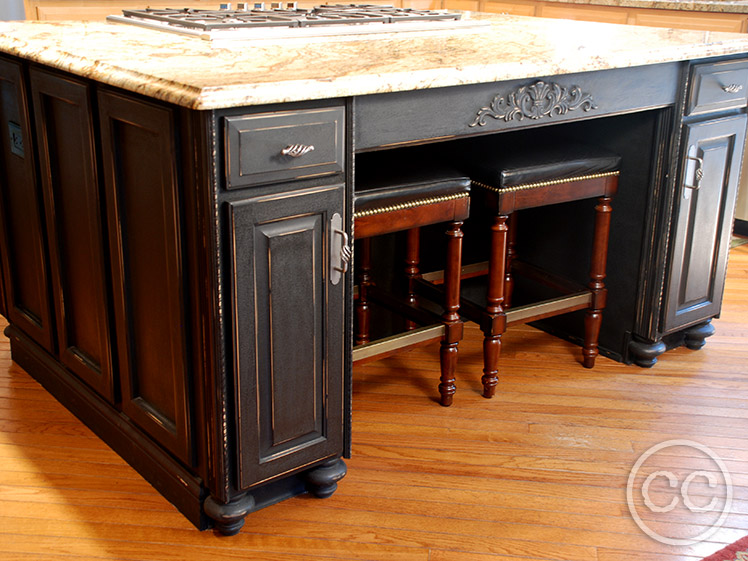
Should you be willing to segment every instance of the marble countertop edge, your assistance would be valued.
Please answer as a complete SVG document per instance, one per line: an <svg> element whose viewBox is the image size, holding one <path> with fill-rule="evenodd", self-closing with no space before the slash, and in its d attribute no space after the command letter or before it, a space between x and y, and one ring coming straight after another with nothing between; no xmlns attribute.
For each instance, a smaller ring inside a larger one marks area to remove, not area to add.
<svg viewBox="0 0 748 561"><path fill-rule="evenodd" d="M273 84L243 84L214 88L203 88L190 104L190 108L200 110L211 110L232 107L303 101L354 96L383 94L446 87L538 78L543 78L618 68L643 66L632 61L628 55L617 56L613 55L602 60L593 58L587 65L571 65L553 72L548 72L549 61L490 64L451 69L446 73L443 68L370 76L363 78L359 76L337 78L334 82L327 80L300 80L280 82ZM662 50L654 57L650 51L648 65L652 65L734 54L745 50L736 50L728 45L719 45L711 50L709 57L704 57L703 49L694 47ZM179 102L172 98L173 90L164 97L164 101Z"/></svg>
<svg viewBox="0 0 748 561"><path fill-rule="evenodd" d="M0 24L0 51L88 79L190 109L205 110L379 94L564 75L748 53L748 35L646 28L511 16L491 16L492 26L478 33L417 36L385 36L375 41L337 40L330 39L290 44L257 44L247 51L241 43L215 46L176 36L158 35L140 29L111 27L100 24Z"/></svg>
<svg viewBox="0 0 748 561"><path fill-rule="evenodd" d="M5 47L2 52L12 55L53 68L80 76L95 75L97 81L111 86L118 87L153 98L191 108L200 100L202 93L200 88L164 79L147 74L79 56L53 48L46 49L41 53L35 52L31 54L25 49L26 43L18 38L12 38L13 44Z"/></svg>

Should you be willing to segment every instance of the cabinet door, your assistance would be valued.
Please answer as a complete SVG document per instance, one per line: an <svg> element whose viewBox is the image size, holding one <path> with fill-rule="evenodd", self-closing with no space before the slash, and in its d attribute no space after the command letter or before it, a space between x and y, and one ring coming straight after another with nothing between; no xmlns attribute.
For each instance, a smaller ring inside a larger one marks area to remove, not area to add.
<svg viewBox="0 0 748 561"><path fill-rule="evenodd" d="M734 209L746 129L746 115L730 117L687 125L684 165L672 236L673 242L666 298L663 334L719 315L721 305Z"/></svg>
<svg viewBox="0 0 748 561"><path fill-rule="evenodd" d="M45 201L53 305L55 310L58 347L61 362L108 400L113 401L112 371L104 253L105 238L102 229L102 206L95 162L94 137L89 88L86 84L41 71L31 70L31 83L39 156L40 178Z"/></svg>
<svg viewBox="0 0 748 561"><path fill-rule="evenodd" d="M24 80L21 65L4 59L0 59L0 185L0 248L2 255L8 320L49 351L54 351L53 323L48 290L48 274L45 250L42 199L36 180L34 154Z"/></svg>
<svg viewBox="0 0 748 561"><path fill-rule="evenodd" d="M237 434L239 485L242 489L317 461L343 452L343 368L344 282L330 279L330 244L335 233L330 225L334 213L343 214L344 186L335 185L230 203L228 219L231 243L234 368L239 423Z"/></svg>
<svg viewBox="0 0 748 561"><path fill-rule="evenodd" d="M98 96L101 128L102 160L105 184L118 367L123 412L152 437L185 462L190 458L191 445L188 385L190 378L187 344L189 337L189 321L186 310L186 275L183 257L181 196L176 167L176 134L173 109L112 92L100 91Z"/></svg>

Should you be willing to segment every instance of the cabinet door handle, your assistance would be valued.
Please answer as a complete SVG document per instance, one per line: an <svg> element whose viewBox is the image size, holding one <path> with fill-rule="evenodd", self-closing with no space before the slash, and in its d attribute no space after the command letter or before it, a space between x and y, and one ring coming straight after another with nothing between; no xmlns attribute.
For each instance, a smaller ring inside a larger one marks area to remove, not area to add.
<svg viewBox="0 0 748 561"><path fill-rule="evenodd" d="M342 277L348 270L352 255L352 250L350 246L348 234L344 231L342 217L339 213L335 213L330 221L331 234L330 237L330 284L337 285Z"/></svg>
<svg viewBox="0 0 748 561"><path fill-rule="evenodd" d="M734 83L732 84L722 86L722 88L724 92L733 94L742 91L744 85L740 84L736 84Z"/></svg>
<svg viewBox="0 0 748 561"><path fill-rule="evenodd" d="M281 155L297 158L302 156L314 150L315 149L313 145L296 144L292 144L281 150Z"/></svg>
<svg viewBox="0 0 748 561"><path fill-rule="evenodd" d="M341 273L347 273L352 256L352 251L349 242L348 234L342 230L335 230L334 233L340 235L342 238L342 242L340 252L340 266L334 268Z"/></svg>
<svg viewBox="0 0 748 561"><path fill-rule="evenodd" d="M684 183L684 187L692 190L696 190L700 189L700 185L704 175L703 168L703 159L699 157L693 156L686 156L687 160L691 160L696 162L696 168L694 174L694 185L689 185L688 183Z"/></svg>

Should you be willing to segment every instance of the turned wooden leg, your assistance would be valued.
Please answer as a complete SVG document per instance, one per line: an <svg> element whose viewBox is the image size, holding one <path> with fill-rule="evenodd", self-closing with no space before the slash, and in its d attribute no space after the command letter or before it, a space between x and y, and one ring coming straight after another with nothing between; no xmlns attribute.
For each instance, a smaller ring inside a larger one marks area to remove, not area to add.
<svg viewBox="0 0 748 561"><path fill-rule="evenodd" d="M245 517L255 509L255 501L252 495L248 493L242 496L233 499L228 503L223 503L217 500L212 496L207 497L203 504L203 510L207 516L213 520L215 529L222 534L229 536L237 534L245 523Z"/></svg>
<svg viewBox="0 0 748 561"><path fill-rule="evenodd" d="M602 311L605 307L607 292L604 282L606 274L607 252L611 215L612 210L610 197L604 196L599 198L598 203L595 207L595 219L593 245L590 273L591 280L588 286L592 293L592 301L585 317L585 333L583 349L583 367L592 368L598 353L598 341L602 317Z"/></svg>
<svg viewBox="0 0 748 561"><path fill-rule="evenodd" d="M631 340L628 344L628 351L632 362L638 366L646 368L650 368L657 363L657 357L666 352L667 348L664 342L658 341L650 343L636 340Z"/></svg>
<svg viewBox="0 0 748 561"><path fill-rule="evenodd" d="M509 216L499 215L494 218L491 228L491 243L489 259L489 269L487 303L481 327L484 333L483 353L484 357L484 367L482 381L484 389L483 396L489 398L493 397L498 380L498 363L501 347L501 336L506 328L506 318L503 307L505 280L505 273L508 228L506 223Z"/></svg>
<svg viewBox="0 0 748 561"><path fill-rule="evenodd" d="M327 498L331 496L337 488L338 482L347 474L347 466L341 458L333 458L308 471L304 474L304 478L306 485L308 491L318 498Z"/></svg>
<svg viewBox="0 0 748 561"><path fill-rule="evenodd" d="M684 330L684 342L686 347L692 350L700 350L705 344L705 339L713 335L715 331L710 319L702 323L696 325Z"/></svg>
<svg viewBox="0 0 748 561"><path fill-rule="evenodd" d="M405 274L407 282L407 290L406 301L411 305L417 305L416 282L421 276L419 267L420 259L420 228L414 228L406 231L406 256L405 261L406 263ZM406 320L406 327L409 331L414 329L419 325L411 320Z"/></svg>
<svg viewBox="0 0 748 561"><path fill-rule="evenodd" d="M517 258L516 243L517 220L519 216L515 213L508 218L507 223L508 230L507 235L507 246L506 253L505 276L504 298L503 307L505 309L511 307L511 302L514 286L514 279L512 273L512 262Z"/></svg>
<svg viewBox="0 0 748 561"><path fill-rule="evenodd" d="M448 238L447 247L447 257L444 280L445 300L442 318L445 328L445 332L440 351L441 375L439 390L441 397L440 404L447 407L452 404L454 394L456 390L455 377L459 342L462 338L462 321L458 313L459 307L462 242L463 234L461 230L462 222L452 222L446 234Z"/></svg>
<svg viewBox="0 0 748 561"><path fill-rule="evenodd" d="M358 288L358 297L355 308L356 312L356 323L355 344L360 345L370 342L370 307L368 297L368 287L372 285L371 266L371 241L369 237L361 240L359 244L360 254L357 259L356 264L356 269Z"/></svg>

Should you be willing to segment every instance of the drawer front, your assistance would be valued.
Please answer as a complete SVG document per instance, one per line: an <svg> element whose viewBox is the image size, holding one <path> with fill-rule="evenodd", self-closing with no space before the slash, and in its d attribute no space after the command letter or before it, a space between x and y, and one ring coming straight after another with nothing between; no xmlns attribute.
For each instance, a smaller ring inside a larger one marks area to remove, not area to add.
<svg viewBox="0 0 748 561"><path fill-rule="evenodd" d="M687 111L687 115L694 115L743 107L748 104L748 61L742 60L719 63L712 63L695 65L692 72L692 80Z"/></svg>
<svg viewBox="0 0 748 561"><path fill-rule="evenodd" d="M231 189L334 174L343 171L344 147L344 109L340 107L256 114L225 118L227 188Z"/></svg>

